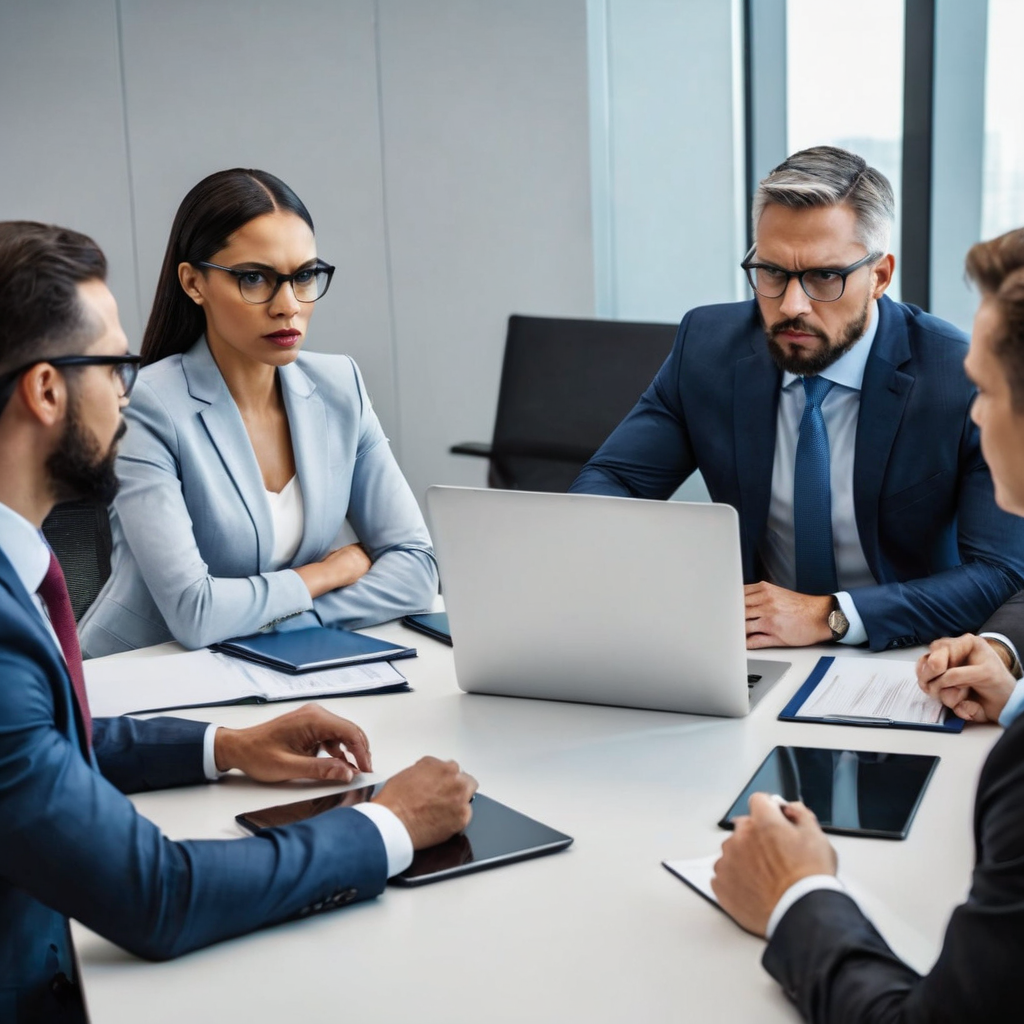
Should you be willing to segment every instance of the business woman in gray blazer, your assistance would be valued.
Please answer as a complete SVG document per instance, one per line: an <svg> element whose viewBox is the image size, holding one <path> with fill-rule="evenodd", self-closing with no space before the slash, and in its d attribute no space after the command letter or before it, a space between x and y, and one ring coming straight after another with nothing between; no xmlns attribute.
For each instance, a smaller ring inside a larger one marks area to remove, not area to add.
<svg viewBox="0 0 1024 1024"><path fill-rule="evenodd" d="M354 361L344 356L301 353L313 304L329 286L333 268L317 258L311 218L300 200L283 182L265 172L237 169L210 175L182 201L172 232L142 350L144 365L126 415L128 426L116 465L122 488L110 511L114 546L111 577L80 624L83 651L93 657L176 639L192 649L268 627L289 628L320 623L359 628L429 607L437 590L437 573L429 536L415 499L396 464ZM359 543L338 541L347 518Z"/></svg>

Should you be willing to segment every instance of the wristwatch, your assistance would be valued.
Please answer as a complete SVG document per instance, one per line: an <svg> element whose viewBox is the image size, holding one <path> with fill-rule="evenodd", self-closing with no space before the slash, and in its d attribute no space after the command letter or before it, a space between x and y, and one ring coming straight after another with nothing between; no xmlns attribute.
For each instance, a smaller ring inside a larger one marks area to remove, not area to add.
<svg viewBox="0 0 1024 1024"><path fill-rule="evenodd" d="M828 616L827 623L832 635L832 640L835 642L841 641L846 635L850 626L849 620L842 611L837 597L833 596L833 607Z"/></svg>

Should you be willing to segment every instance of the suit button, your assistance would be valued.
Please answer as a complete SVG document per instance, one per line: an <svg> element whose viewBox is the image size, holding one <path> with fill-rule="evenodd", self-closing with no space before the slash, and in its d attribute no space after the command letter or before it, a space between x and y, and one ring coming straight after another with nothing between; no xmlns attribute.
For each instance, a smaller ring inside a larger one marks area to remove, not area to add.
<svg viewBox="0 0 1024 1024"><path fill-rule="evenodd" d="M337 893L332 897L332 902L335 907L340 907L352 902L355 898L357 894L357 889L350 888Z"/></svg>

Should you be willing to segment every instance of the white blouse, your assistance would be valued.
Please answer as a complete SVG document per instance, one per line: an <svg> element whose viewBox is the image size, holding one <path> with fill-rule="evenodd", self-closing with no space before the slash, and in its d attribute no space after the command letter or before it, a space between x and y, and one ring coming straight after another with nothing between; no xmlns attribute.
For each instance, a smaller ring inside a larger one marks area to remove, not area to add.
<svg viewBox="0 0 1024 1024"><path fill-rule="evenodd" d="M274 542L269 570L276 571L289 566L299 547L304 529L304 506L302 492L297 475L294 475L280 492L266 491L272 519Z"/></svg>

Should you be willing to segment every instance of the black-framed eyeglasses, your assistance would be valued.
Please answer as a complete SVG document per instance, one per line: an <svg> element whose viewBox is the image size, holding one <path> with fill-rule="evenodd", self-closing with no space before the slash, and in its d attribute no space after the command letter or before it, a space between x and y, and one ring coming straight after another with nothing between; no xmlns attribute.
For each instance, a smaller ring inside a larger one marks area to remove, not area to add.
<svg viewBox="0 0 1024 1024"><path fill-rule="evenodd" d="M252 304L261 304L269 302L275 297L283 284L290 283L295 297L299 302L310 303L323 297L329 287L336 268L319 260L312 266L303 268L289 275L281 274L269 268L251 267L239 269L220 265L207 261L196 261L193 266L220 270L235 277L243 300Z"/></svg>
<svg viewBox="0 0 1024 1024"><path fill-rule="evenodd" d="M121 355L73 355L36 359L0 376L0 411L4 408L13 393L16 382L22 375L35 366L45 363L57 367L111 366L118 377L122 388L122 397L129 397L137 379L142 356L130 354Z"/></svg>
<svg viewBox="0 0 1024 1024"><path fill-rule="evenodd" d="M811 268L799 271L792 271L769 264L751 261L756 245L748 253L741 265L752 288L760 295L766 298L779 298L784 294L792 278L797 278L804 292L810 299L820 302L831 302L840 299L844 293L848 276L863 267L879 259L883 253L873 252L845 268Z"/></svg>

